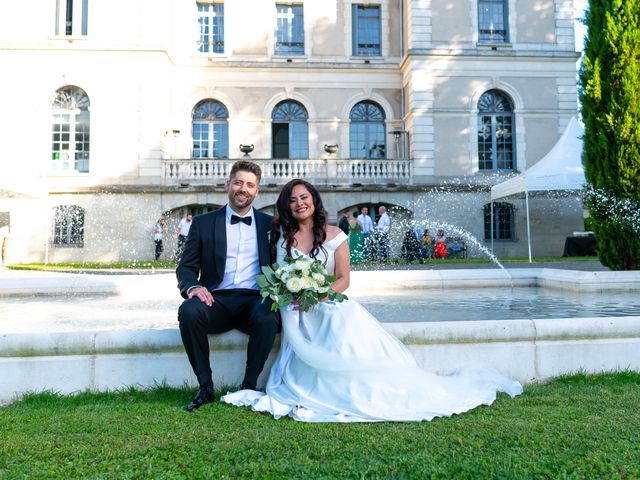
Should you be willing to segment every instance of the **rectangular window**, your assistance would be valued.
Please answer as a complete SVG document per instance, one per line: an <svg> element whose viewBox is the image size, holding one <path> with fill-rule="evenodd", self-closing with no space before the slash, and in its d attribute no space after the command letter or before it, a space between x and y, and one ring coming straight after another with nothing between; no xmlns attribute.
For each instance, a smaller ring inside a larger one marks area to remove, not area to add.
<svg viewBox="0 0 640 480"><path fill-rule="evenodd" d="M218 123L213 125L213 136L214 140L213 147L213 158L228 158L229 154L228 139L228 123Z"/></svg>
<svg viewBox="0 0 640 480"><path fill-rule="evenodd" d="M381 56L381 25L380 6L369 6L354 4L352 12L352 26L353 56Z"/></svg>
<svg viewBox="0 0 640 480"><path fill-rule="evenodd" d="M207 158L209 149L209 132L207 123L193 123L193 150L192 154L194 158Z"/></svg>
<svg viewBox="0 0 640 480"><path fill-rule="evenodd" d="M513 153L512 116L496 116L496 148L497 166L498 170L513 170L514 166L513 157Z"/></svg>
<svg viewBox="0 0 640 480"><path fill-rule="evenodd" d="M308 126L306 122L293 122L289 124L289 158L294 159L303 159L308 158Z"/></svg>
<svg viewBox="0 0 640 480"><path fill-rule="evenodd" d="M71 170L70 157L70 115L66 114L54 114L53 126L52 151L53 168L57 170Z"/></svg>
<svg viewBox="0 0 640 480"><path fill-rule="evenodd" d="M492 116L479 116L478 141L479 170L494 170L493 159L493 148L492 125Z"/></svg>
<svg viewBox="0 0 640 480"><path fill-rule="evenodd" d="M56 0L56 14L55 35L60 36L86 36L88 33L88 0Z"/></svg>
<svg viewBox="0 0 640 480"><path fill-rule="evenodd" d="M75 160L74 167L77 172L89 172L89 148L90 144L89 131L89 111L82 111L76 116L75 133Z"/></svg>
<svg viewBox="0 0 640 480"><path fill-rule="evenodd" d="M479 41L484 42L503 43L508 42L508 33L507 28L508 24L507 5L507 0L478 0Z"/></svg>
<svg viewBox="0 0 640 480"><path fill-rule="evenodd" d="M276 4L276 20L275 43L275 53L282 55L304 55L304 28L303 5L298 5Z"/></svg>
<svg viewBox="0 0 640 480"><path fill-rule="evenodd" d="M199 38L198 45L198 51L205 53L224 53L224 3L197 3L198 11Z"/></svg>
<svg viewBox="0 0 640 480"><path fill-rule="evenodd" d="M505 203L493 203L493 228L492 230L491 218L492 220L490 205L485 205L484 210L484 226L485 240L490 240L493 232L493 240L514 240L514 210L512 205Z"/></svg>
<svg viewBox="0 0 640 480"><path fill-rule="evenodd" d="M228 138L228 123L201 123L193 122L193 158L228 158L229 153Z"/></svg>

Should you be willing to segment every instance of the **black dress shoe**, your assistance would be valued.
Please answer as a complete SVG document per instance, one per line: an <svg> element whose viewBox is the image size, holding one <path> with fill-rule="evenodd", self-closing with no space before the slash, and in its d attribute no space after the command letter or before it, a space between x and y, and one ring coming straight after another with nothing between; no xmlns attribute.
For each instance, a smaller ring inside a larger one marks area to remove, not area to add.
<svg viewBox="0 0 640 480"><path fill-rule="evenodd" d="M195 397L187 407L188 412L198 409L202 406L213 402L215 398L213 389L209 387L201 387Z"/></svg>

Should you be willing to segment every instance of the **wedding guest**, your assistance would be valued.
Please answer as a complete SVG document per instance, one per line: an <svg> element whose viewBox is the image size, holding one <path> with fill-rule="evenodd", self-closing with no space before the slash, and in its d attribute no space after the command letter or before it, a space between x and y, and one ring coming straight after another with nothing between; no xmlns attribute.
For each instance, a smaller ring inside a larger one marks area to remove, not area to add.
<svg viewBox="0 0 640 480"><path fill-rule="evenodd" d="M430 233L429 229L425 229L421 238L421 242L423 246L424 250L424 254L425 258L433 258L434 244L434 240Z"/></svg>
<svg viewBox="0 0 640 480"><path fill-rule="evenodd" d="M445 232L441 229L439 229L435 237L435 241L434 252L433 256L436 258L444 259L447 253L446 240Z"/></svg>
<svg viewBox="0 0 640 480"><path fill-rule="evenodd" d="M176 260L179 261L181 257L192 223L193 216L191 212L187 212L187 216L181 219L176 230L177 244L175 256Z"/></svg>
<svg viewBox="0 0 640 480"><path fill-rule="evenodd" d="M349 224L348 211L344 210L342 213L340 220L338 224L338 226L347 236L349 233Z"/></svg>
<svg viewBox="0 0 640 480"><path fill-rule="evenodd" d="M363 251L363 260L372 260L375 252L374 251L375 249L369 237L372 233L374 231L372 218L369 215L369 211L368 207L362 207L358 216L357 219L362 225Z"/></svg>
<svg viewBox="0 0 640 480"><path fill-rule="evenodd" d="M358 214L354 210L352 217L349 222L349 235L348 242L351 259L351 263L354 264L360 263L364 261L364 247L363 232L362 234L363 227L361 223L358 219Z"/></svg>
<svg viewBox="0 0 640 480"><path fill-rule="evenodd" d="M389 256L389 243L390 221L389 215L387 214L385 206L379 206L378 212L380 216L378 220L376 228L378 235L378 260L383 262L387 260Z"/></svg>
<svg viewBox="0 0 640 480"><path fill-rule="evenodd" d="M165 222L163 218L160 218L156 223L154 227L152 232L155 245L155 261L159 260L160 256L163 251L163 242L164 228Z"/></svg>

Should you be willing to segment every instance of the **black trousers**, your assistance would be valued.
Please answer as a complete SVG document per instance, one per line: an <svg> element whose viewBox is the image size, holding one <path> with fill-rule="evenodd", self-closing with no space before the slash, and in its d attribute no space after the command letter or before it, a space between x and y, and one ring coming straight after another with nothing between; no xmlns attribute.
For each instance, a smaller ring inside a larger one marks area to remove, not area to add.
<svg viewBox="0 0 640 480"><path fill-rule="evenodd" d="M249 336L245 374L242 384L244 388L255 389L258 377L262 370L272 348L279 326L279 321L275 312L270 311L271 303L268 299L263 303L258 291L246 289L231 289L212 292L214 299L213 305L209 307L196 297L184 301L178 310L178 317L181 336L189 361L201 387L212 386L212 372L209 359L209 351L208 334L217 334L236 329Z"/></svg>

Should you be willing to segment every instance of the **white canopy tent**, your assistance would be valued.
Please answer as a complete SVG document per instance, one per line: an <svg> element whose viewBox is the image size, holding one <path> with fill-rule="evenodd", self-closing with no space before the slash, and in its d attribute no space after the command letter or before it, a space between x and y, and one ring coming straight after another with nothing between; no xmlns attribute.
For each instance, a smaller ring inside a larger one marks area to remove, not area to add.
<svg viewBox="0 0 640 480"><path fill-rule="evenodd" d="M584 168L582 164L582 137L585 131L576 118L572 117L561 137L554 146L543 158L520 174L491 188L491 225L493 229L493 202L497 199L524 192L525 196L529 261L532 262L529 210L529 191L581 190L585 182ZM493 241L493 231L491 237Z"/></svg>

